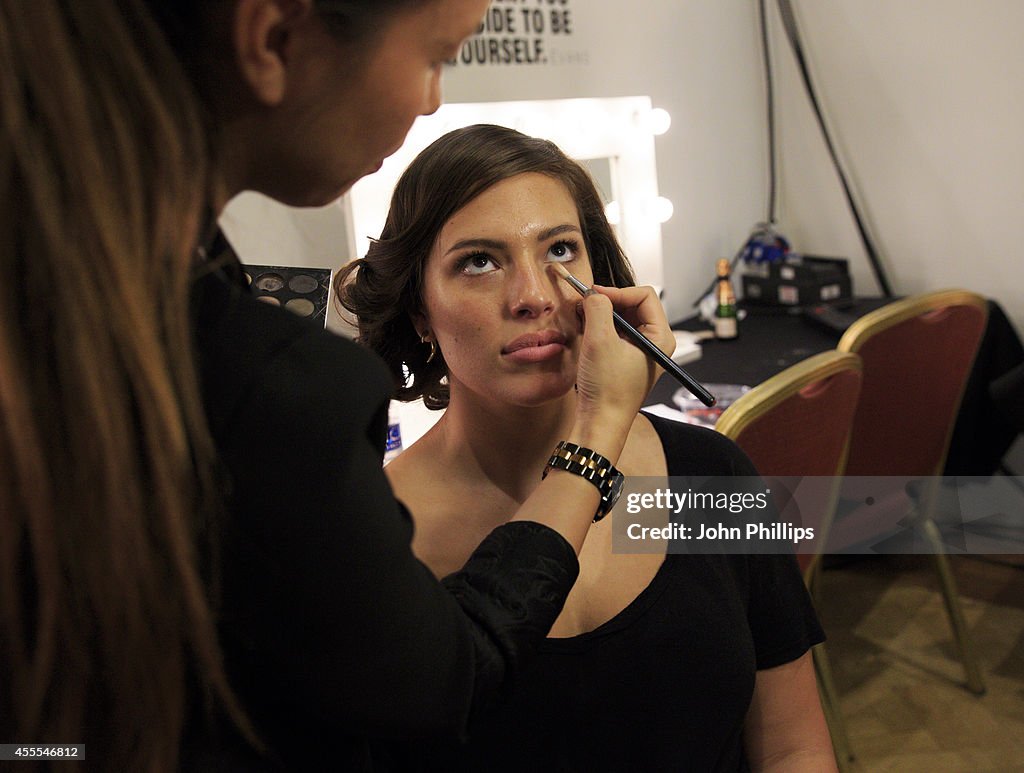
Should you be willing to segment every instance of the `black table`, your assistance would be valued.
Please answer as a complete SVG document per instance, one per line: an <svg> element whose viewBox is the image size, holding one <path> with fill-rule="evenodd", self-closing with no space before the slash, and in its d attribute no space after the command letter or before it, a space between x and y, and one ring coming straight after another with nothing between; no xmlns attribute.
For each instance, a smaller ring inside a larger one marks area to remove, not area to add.
<svg viewBox="0 0 1024 773"><path fill-rule="evenodd" d="M827 331L805 318L799 309L747 306L745 318L739 324L739 337L728 342L710 338L702 342L702 355L700 359L681 366L701 383L722 383L755 386L788 367L813 355L834 348L841 334ZM672 404L672 395L681 387L676 380L666 375L659 380L649 396L647 404ZM708 325L696 315L673 325L674 329L693 331L708 330Z"/></svg>
<svg viewBox="0 0 1024 773"><path fill-rule="evenodd" d="M1019 422L1024 414L1024 374L1017 373L1024 367L1024 346L999 304L990 300L988 324L966 389L950 446L945 475L988 475L998 468L1003 456L1021 429ZM828 330L806 318L799 308L744 306L747 316L740 322L738 339L723 342L712 338L702 341L702 358L681 366L701 383L741 384L755 386L792 365L820 352L835 348L841 336L841 332ZM646 400L645 405L665 404L675 408L672 398L681 385L668 375L662 375ZM870 312L888 301L878 298L857 298L847 310L855 317ZM709 329L707 324L694 315L673 325L675 329L696 331Z"/></svg>

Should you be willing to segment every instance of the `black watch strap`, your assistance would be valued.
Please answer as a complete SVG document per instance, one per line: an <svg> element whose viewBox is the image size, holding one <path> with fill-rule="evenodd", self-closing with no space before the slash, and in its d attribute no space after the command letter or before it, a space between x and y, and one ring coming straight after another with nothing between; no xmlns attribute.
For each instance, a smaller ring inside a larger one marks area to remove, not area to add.
<svg viewBox="0 0 1024 773"><path fill-rule="evenodd" d="M601 496L601 501L593 519L595 523L601 520L614 506L621 492L623 476L608 459L595 451L567 441L561 441L554 450L545 469L542 477L546 477L550 468L558 469L579 475L592 483L598 490Z"/></svg>

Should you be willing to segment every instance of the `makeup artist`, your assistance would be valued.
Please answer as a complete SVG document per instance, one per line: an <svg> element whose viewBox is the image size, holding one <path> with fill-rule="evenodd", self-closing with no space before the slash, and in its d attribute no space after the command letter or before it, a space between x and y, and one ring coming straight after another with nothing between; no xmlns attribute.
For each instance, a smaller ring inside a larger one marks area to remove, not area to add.
<svg viewBox="0 0 1024 773"><path fill-rule="evenodd" d="M383 356L397 379L406 364L414 379L398 396L447 407L430 431L387 466L388 477L415 517L414 550L440 578L460 567L483 536L512 517L537 488L555 445L573 423L578 406L577 380L582 373L576 291L551 269L561 265L585 284L632 286L633 272L605 216L603 202L587 172L552 144L501 126L480 125L451 131L421 152L399 179L381 237L372 242L365 259L348 265L335 284L340 299L360 320L360 339ZM621 771L635 768L639 757L645 770L714 771L772 770L817 773L835 769L831 744L819 701L810 647L824 638L793 555L616 553L609 518L594 523L580 554L580 579L541 649L504 697L472 723L468 741L408 746L408 757L436 771ZM713 431L637 413L617 465L624 475L649 478L758 476L751 463L733 442Z"/></svg>
<svg viewBox="0 0 1024 773"><path fill-rule="evenodd" d="M160 33L136 0L0 0L0 92L5 276L0 301L0 742L83 742L92 765L103 770L370 769L385 764L372 756L373 741L458 732L512 677L549 631L578 573L577 554L604 493L575 471L557 470L441 584L412 554L410 515L394 498L380 466L392 378L375 355L248 296L233 252L208 224L233 194L252 188L290 205L326 205L398 147L415 117L438 107L442 65L477 26L487 0L151 0ZM611 304L668 351L673 338L653 292L629 287L585 299L578 408L563 437L617 462L635 413L657 374L639 350L614 334Z"/></svg>

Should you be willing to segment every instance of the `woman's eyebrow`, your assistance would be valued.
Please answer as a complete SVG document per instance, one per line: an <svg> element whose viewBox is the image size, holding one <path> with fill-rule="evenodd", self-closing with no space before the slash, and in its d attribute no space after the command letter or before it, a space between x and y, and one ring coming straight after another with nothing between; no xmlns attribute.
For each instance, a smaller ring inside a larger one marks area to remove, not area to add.
<svg viewBox="0 0 1024 773"><path fill-rule="evenodd" d="M473 237L458 241L449 248L445 254L469 248L483 248L497 250L507 249L507 242L500 240L478 237ZM538 233L537 238L538 243L542 242L564 233L580 233L580 229L575 225L567 223L555 226Z"/></svg>
<svg viewBox="0 0 1024 773"><path fill-rule="evenodd" d="M484 238L468 238L457 242L448 249L445 254L449 254L458 250L469 248L485 248L497 250L507 249L507 243L503 241Z"/></svg>
<svg viewBox="0 0 1024 773"><path fill-rule="evenodd" d="M580 229L576 226L571 224L562 224L543 231L538 234L537 239L538 242L542 242L560 234L569 232L580 233Z"/></svg>

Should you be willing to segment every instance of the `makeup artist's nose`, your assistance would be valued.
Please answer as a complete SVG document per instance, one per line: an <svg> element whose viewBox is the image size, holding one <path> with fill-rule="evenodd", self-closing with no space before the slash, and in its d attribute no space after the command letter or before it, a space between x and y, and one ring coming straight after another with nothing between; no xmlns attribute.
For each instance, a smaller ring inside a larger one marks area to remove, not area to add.
<svg viewBox="0 0 1024 773"><path fill-rule="evenodd" d="M544 265L531 261L516 269L510 289L510 304L513 315L519 317L537 317L554 310L557 296L552 277L546 270Z"/></svg>
<svg viewBox="0 0 1024 773"><path fill-rule="evenodd" d="M420 114L426 116L434 114L439 108L443 102L442 91L442 73L440 69L435 69L428 77L424 98L424 102Z"/></svg>

